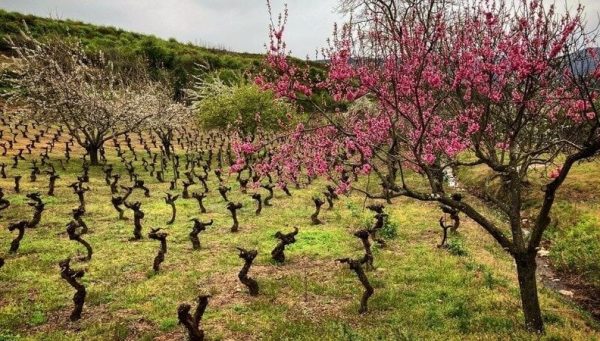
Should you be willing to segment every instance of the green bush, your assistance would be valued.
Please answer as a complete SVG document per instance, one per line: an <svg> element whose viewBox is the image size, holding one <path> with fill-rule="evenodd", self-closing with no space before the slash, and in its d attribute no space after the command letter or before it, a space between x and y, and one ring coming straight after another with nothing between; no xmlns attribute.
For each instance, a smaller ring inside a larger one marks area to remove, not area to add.
<svg viewBox="0 0 600 341"><path fill-rule="evenodd" d="M447 242L447 248L450 253L457 256L464 256L468 255L468 252L464 242L460 237L454 236L455 237L450 237Z"/></svg>
<svg viewBox="0 0 600 341"><path fill-rule="evenodd" d="M398 233L397 231L398 225L396 222L392 221L388 218L386 218L384 222L384 224L381 230L379 231L379 235L386 239L392 239L396 238Z"/></svg>
<svg viewBox="0 0 600 341"><path fill-rule="evenodd" d="M261 90L257 85L241 82L229 85L216 77L209 81L202 82L197 89L197 99L194 104L194 108L200 123L206 129L218 129L222 130L235 129L242 132L246 136L253 136L259 128L266 131L277 129L280 122L287 122L288 116L294 109L290 104L275 98L272 92Z"/></svg>

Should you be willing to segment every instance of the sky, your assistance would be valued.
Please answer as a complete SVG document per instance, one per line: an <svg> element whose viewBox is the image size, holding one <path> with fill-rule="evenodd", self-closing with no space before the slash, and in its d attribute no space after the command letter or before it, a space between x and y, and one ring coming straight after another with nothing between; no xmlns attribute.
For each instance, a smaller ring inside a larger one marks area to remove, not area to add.
<svg viewBox="0 0 600 341"><path fill-rule="evenodd" d="M190 42L211 47L223 48L234 51L263 53L265 49L264 45L268 40L268 29L269 19L265 0L0 0L0 9L63 19L73 19L95 24L113 26L140 33L152 34L162 38L175 38L182 42ZM315 57L315 50L326 45L326 39L330 36L335 22L342 22L344 17L335 10L338 0L272 0L273 10L275 14L283 10L284 4L288 4L289 13L288 24L286 28L286 41L293 54L298 57ZM593 27L600 22L600 0L579 0L586 8L588 27ZM557 0L558 8L575 7L578 1L568 0Z"/></svg>
<svg viewBox="0 0 600 341"><path fill-rule="evenodd" d="M268 32L269 18L265 0L0 0L0 8L11 11L63 19L73 19L95 24L113 26L136 32L152 34L162 38L175 38L179 41L243 52L265 53L265 45L268 41ZM288 4L289 14L288 25L286 29L286 39L293 55L304 58L308 55L314 58L316 48L324 46L332 31L334 22L341 22L342 17L335 9L338 0L272 0L273 11L276 15L284 9L284 3Z"/></svg>

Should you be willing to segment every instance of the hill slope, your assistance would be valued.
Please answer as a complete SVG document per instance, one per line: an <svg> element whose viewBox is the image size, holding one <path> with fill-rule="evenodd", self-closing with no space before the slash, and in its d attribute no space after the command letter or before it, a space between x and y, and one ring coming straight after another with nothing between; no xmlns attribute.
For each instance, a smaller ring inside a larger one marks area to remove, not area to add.
<svg viewBox="0 0 600 341"><path fill-rule="evenodd" d="M175 78L179 88L184 86L195 72L198 64L206 65L212 70L226 70L226 72L243 72L259 66L262 58L261 54L238 53L181 43L174 39L165 40L154 36L135 33L112 27L92 25L77 21L51 19L0 10L0 54L10 55L11 51L8 38L16 40L20 39L20 33L26 26L35 38L42 39L52 36L65 37L73 37L79 39L91 50L102 50L111 58L125 61L141 57L147 58L150 69L163 68L170 72Z"/></svg>

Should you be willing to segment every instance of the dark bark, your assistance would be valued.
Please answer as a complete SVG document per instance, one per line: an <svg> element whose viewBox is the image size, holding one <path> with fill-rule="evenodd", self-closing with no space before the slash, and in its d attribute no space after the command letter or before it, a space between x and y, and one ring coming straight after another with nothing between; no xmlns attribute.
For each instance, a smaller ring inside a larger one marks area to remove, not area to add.
<svg viewBox="0 0 600 341"><path fill-rule="evenodd" d="M294 231L290 233L284 234L278 231L275 236L279 241L278 245L272 250L271 254L273 259L282 264L285 260L285 256L284 251L286 246L295 243L296 241L295 237L298 233L298 228L294 226Z"/></svg>
<svg viewBox="0 0 600 341"><path fill-rule="evenodd" d="M86 151L89 156L91 165L95 165L93 166L99 165L99 156L98 158L99 150L99 146L91 145L93 144L87 144L89 145L85 147Z"/></svg>
<svg viewBox="0 0 600 341"><path fill-rule="evenodd" d="M20 193L20 181L22 177L19 175L18 175L14 177L14 189L15 193Z"/></svg>
<svg viewBox="0 0 600 341"><path fill-rule="evenodd" d="M106 185L110 185L110 180L112 176L113 168L113 166L111 165L107 165L105 169L104 167L105 179Z"/></svg>
<svg viewBox="0 0 600 341"><path fill-rule="evenodd" d="M28 202L28 205L34 208L34 214L32 220L28 223L28 228L36 228L39 224L41 220L42 214L45 209L45 205L42 201L39 195L40 194L36 192L34 193L27 194L27 196L30 200L30 202Z"/></svg>
<svg viewBox="0 0 600 341"><path fill-rule="evenodd" d="M385 223L385 219L388 215L387 214L383 212L383 206L378 205L382 208L378 211L374 211L377 212L375 218L376 220L374 226L368 230L370 234L373 241L377 242L379 246L384 247L386 246L386 242L381 238L378 237L377 234L380 229L382 229Z"/></svg>
<svg viewBox="0 0 600 341"><path fill-rule="evenodd" d="M144 214L142 210L141 212L141 203L139 202L135 202L130 204L124 201L124 205L128 208L134 211L134 223L133 238L129 240L138 240L142 239L142 233L141 235L142 228L141 221L144 217Z"/></svg>
<svg viewBox="0 0 600 341"><path fill-rule="evenodd" d="M439 248L443 248L447 247L446 240L447 242L447 233L448 229L453 225L446 225L444 221L444 217L441 217L439 221L440 227L442 228L443 234L442 239L440 243L437 247Z"/></svg>
<svg viewBox="0 0 600 341"><path fill-rule="evenodd" d="M541 333L544 329L542 316L538 296L536 277L536 270L537 266L535 256L536 258L536 252L531 252L527 254L514 256L517 267L518 280L519 284L522 307L525 319L525 325L528 330Z"/></svg>
<svg viewBox="0 0 600 341"><path fill-rule="evenodd" d="M222 198L227 202L229 201L227 197L227 191L228 193L231 189L230 187L224 186L220 185L222 186L219 186L218 190Z"/></svg>
<svg viewBox="0 0 600 341"><path fill-rule="evenodd" d="M339 198L336 192L334 187L330 185L327 185L326 187L332 199L336 199L337 200Z"/></svg>
<svg viewBox="0 0 600 341"><path fill-rule="evenodd" d="M251 296L257 296L259 293L259 287L257 281L247 276L253 261L257 255L257 250L246 250L238 247L239 253L239 257L245 260L244 265L240 271L238 275L239 280L248 288Z"/></svg>
<svg viewBox="0 0 600 341"><path fill-rule="evenodd" d="M460 220L459 213L458 209L456 209L447 205L442 204L441 207L442 211L449 216L452 221L452 224L447 226L452 232L456 232L460 224ZM459 202L462 200L462 195L458 194L453 194L452 199ZM444 221L445 224L445 217L441 217Z"/></svg>
<svg viewBox="0 0 600 341"><path fill-rule="evenodd" d="M359 312L359 314L365 314L368 310L368 306L367 304L370 297L374 292L373 288L370 284L366 275L362 268L360 260L355 260L347 258L337 260L341 263L345 263L349 265L350 269L356 273L362 285L364 286L365 290L361 298Z"/></svg>
<svg viewBox="0 0 600 341"><path fill-rule="evenodd" d="M193 250L199 250L201 247L200 241L198 237L198 234L203 231L205 231L207 226L213 225L213 221L212 218L209 222L205 223L204 223L199 220L195 218L190 220L194 222L194 224L192 230L189 235L192 245Z"/></svg>
<svg viewBox="0 0 600 341"><path fill-rule="evenodd" d="M166 157L170 159L172 155L172 147L171 140L167 137L163 138L162 136L160 139L163 146L163 149Z"/></svg>
<svg viewBox="0 0 600 341"><path fill-rule="evenodd" d="M145 186L145 182L142 180L135 180L133 189L134 188L141 189L144 191L144 196L146 197L150 197L150 190L149 188Z"/></svg>
<svg viewBox="0 0 600 341"><path fill-rule="evenodd" d="M70 321L76 321L80 319L82 312L84 303L86 296L86 290L82 283L77 282L77 280L83 277L85 273L84 270L79 270L75 271L70 268L70 259L67 259L59 262L60 269L60 273L61 277L71 285L76 291L73 297L74 308L70 316Z"/></svg>
<svg viewBox="0 0 600 341"><path fill-rule="evenodd" d="M227 204L227 208L230 212L232 216L233 222L233 224L231 228L231 232L238 232L239 228L239 223L237 217L237 210L241 209L243 204L239 203L235 204L236 203L230 202Z"/></svg>
<svg viewBox="0 0 600 341"><path fill-rule="evenodd" d="M247 193L247 189L248 179L241 179L240 177L239 181L241 193L245 194Z"/></svg>
<svg viewBox="0 0 600 341"><path fill-rule="evenodd" d="M126 191L125 195L121 196L114 196L111 198L111 202L113 206L118 213L119 215L118 220L123 220L127 219L124 217L124 211L120 206L124 204L129 196L132 192L134 188L128 187L123 187Z"/></svg>
<svg viewBox="0 0 600 341"><path fill-rule="evenodd" d="M81 244L86 248L87 252L87 256L81 258L81 260L87 261L91 260L93 253L93 251L91 245L86 241L81 238L81 236L82 232L76 230L79 226L80 227L78 223L74 221L72 221L67 224L67 228L66 230L70 240L72 240L76 241Z"/></svg>
<svg viewBox="0 0 600 341"><path fill-rule="evenodd" d="M15 231L13 230L18 230L18 234L12 242L9 251L11 253L16 253L20 245L20 243L24 236L25 228L28 226L29 222L27 221L18 221L20 222L13 223L8 225L8 230L11 232Z"/></svg>
<svg viewBox="0 0 600 341"><path fill-rule="evenodd" d="M81 234L85 234L89 232L88 226L87 225L83 220L82 218L85 213L85 211L80 207L77 208L72 210L73 218L77 223L81 229Z"/></svg>
<svg viewBox="0 0 600 341"><path fill-rule="evenodd" d="M270 193L264 198L263 202L265 206L271 206L270 200L272 200L274 195L273 188L275 187L271 184L270 184L261 185L261 187L265 189Z"/></svg>
<svg viewBox="0 0 600 341"><path fill-rule="evenodd" d="M89 188L87 188L83 187L83 182L81 178L79 182L72 183L72 184L68 186L71 187L76 195L78 196L79 204L80 202L80 207L85 211L86 204L85 201L85 192L89 191Z"/></svg>
<svg viewBox="0 0 600 341"><path fill-rule="evenodd" d="M173 224L176 218L176 208L175 201L178 199L179 195L176 195L174 196L169 193L165 194L167 195L164 199L166 204L170 205L172 209L172 213L171 218L167 223L169 225Z"/></svg>
<svg viewBox="0 0 600 341"><path fill-rule="evenodd" d="M333 198L329 192L323 192L323 194L325 197L328 204L328 208L329 210L333 209L334 205L333 200Z"/></svg>
<svg viewBox="0 0 600 341"><path fill-rule="evenodd" d="M281 185L281 188L287 196L292 196L292 195L288 188L286 184L285 183Z"/></svg>
<svg viewBox="0 0 600 341"><path fill-rule="evenodd" d="M182 198L185 199L189 199L190 197L188 189L192 184L191 182L182 181L183 185Z"/></svg>
<svg viewBox="0 0 600 341"><path fill-rule="evenodd" d="M205 176L200 176L198 177L201 182L202 185L205 193L208 193L209 191L209 189L206 180L207 182L207 175L203 175Z"/></svg>
<svg viewBox="0 0 600 341"><path fill-rule="evenodd" d="M0 211L2 211L10 207L10 202L6 199L4 197L4 193L1 187L0 189Z"/></svg>
<svg viewBox="0 0 600 341"><path fill-rule="evenodd" d="M257 204L257 208L255 212L256 215L258 215L261 213L262 207L262 201L260 193L256 193L252 195L252 199L256 200Z"/></svg>
<svg viewBox="0 0 600 341"><path fill-rule="evenodd" d="M117 194L118 192L118 182L120 178L120 175L118 174L116 174L112 176L113 181L112 182L110 185L112 195L113 194Z"/></svg>
<svg viewBox="0 0 600 341"><path fill-rule="evenodd" d="M204 193L195 193L195 191L192 195L192 197L196 199L198 202L200 210L201 213L205 213L207 212L206 209L203 204L203 200L206 196L206 194Z"/></svg>
<svg viewBox="0 0 600 341"><path fill-rule="evenodd" d="M315 205L315 211L311 216L311 220L313 225L317 225L322 224L322 222L318 217L321 207L324 203L320 198L313 198L313 201Z"/></svg>
<svg viewBox="0 0 600 341"><path fill-rule="evenodd" d="M32 182L36 182L37 178L37 174L38 176L40 174L40 170L38 166L37 167L37 163L34 159L32 162L32 164L30 176L30 181Z"/></svg>
<svg viewBox="0 0 600 341"><path fill-rule="evenodd" d="M56 180L60 178L60 176L56 174L51 174L49 177L49 189L47 195L52 196L54 196L54 193Z"/></svg>
<svg viewBox="0 0 600 341"><path fill-rule="evenodd" d="M160 247L156 256L153 262L153 270L158 273L160 269L160 264L164 261L167 250L167 245L166 238L169 235L160 228L155 229L151 229L150 233L149 231L148 238L160 241Z"/></svg>
<svg viewBox="0 0 600 341"><path fill-rule="evenodd" d="M362 243L365 250L365 254L361 260L360 259L361 264L365 264L366 270L370 270L374 269L373 260L374 260L373 255L371 249L371 243L369 242L369 238L370 234L368 230L360 230L356 232L353 235L360 239Z"/></svg>
<svg viewBox="0 0 600 341"><path fill-rule="evenodd" d="M208 299L211 295L200 295L197 299L198 303L197 304L196 310L193 316L189 313L191 309L191 305L184 303L179 305L178 310L178 316L179 324L183 325L187 331L189 341L204 341L204 331L200 325L201 320L208 304Z"/></svg>

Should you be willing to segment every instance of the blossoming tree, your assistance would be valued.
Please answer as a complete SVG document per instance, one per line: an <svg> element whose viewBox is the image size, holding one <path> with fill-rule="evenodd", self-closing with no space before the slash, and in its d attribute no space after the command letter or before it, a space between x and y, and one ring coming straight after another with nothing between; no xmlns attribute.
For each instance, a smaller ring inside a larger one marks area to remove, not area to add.
<svg viewBox="0 0 600 341"><path fill-rule="evenodd" d="M326 90L341 106L365 99L375 106L374 110L346 112L318 110L319 104L309 123L291 128L287 139L275 146L266 143L242 148L250 152L265 148L272 154L261 167L279 170L281 177L289 182L304 172L310 175L326 175L338 181L340 193L352 188L374 199L388 199L401 196L439 203L460 211L486 230L515 260L526 328L541 333L543 325L536 284L536 256L543 235L551 221L550 214L557 192L574 164L597 155L600 149L600 119L597 105L598 89L595 83L600 76L596 55L588 48L593 42L584 29L582 7L560 17L552 6L544 6L540 0L520 0L511 6L500 0L477 0L463 4L441 0L346 0L343 7L353 11L355 19L336 31L325 52L329 62L327 77L312 83L306 71L290 62L283 35L287 13L271 24L271 39L266 57L267 70L257 78L257 83L291 100L310 100L315 90ZM504 197L487 196L503 219L478 208L469 198L460 199L444 184L443 173L446 168L485 167L503 182ZM527 184L527 174L538 165L556 167L553 175L544 179L542 204L535 214L530 232L523 231L523 197ZM380 182L379 190L352 183L352 174L374 174Z"/></svg>
<svg viewBox="0 0 600 341"><path fill-rule="evenodd" d="M45 42L36 40L25 33L23 39L18 43L11 44L16 54L16 76L10 78L10 82L14 89L12 99L19 105L24 105L32 118L38 121L53 124L59 123L66 127L77 143L88 152L91 164L98 165L98 152L105 142L134 129L154 114L148 108L155 100L152 89L153 85L143 70L131 70L125 75L101 54L94 54L86 52L80 42L55 39Z"/></svg>
<svg viewBox="0 0 600 341"><path fill-rule="evenodd" d="M144 126L150 129L159 139L166 156L170 159L174 151L174 145L173 141L175 133L178 129L182 129L194 122L193 116L188 107L181 103L174 100L174 93L170 90L175 87L170 80L163 80L148 88L149 94L153 95L153 100L147 104L147 113L151 113L151 119L146 120Z"/></svg>

